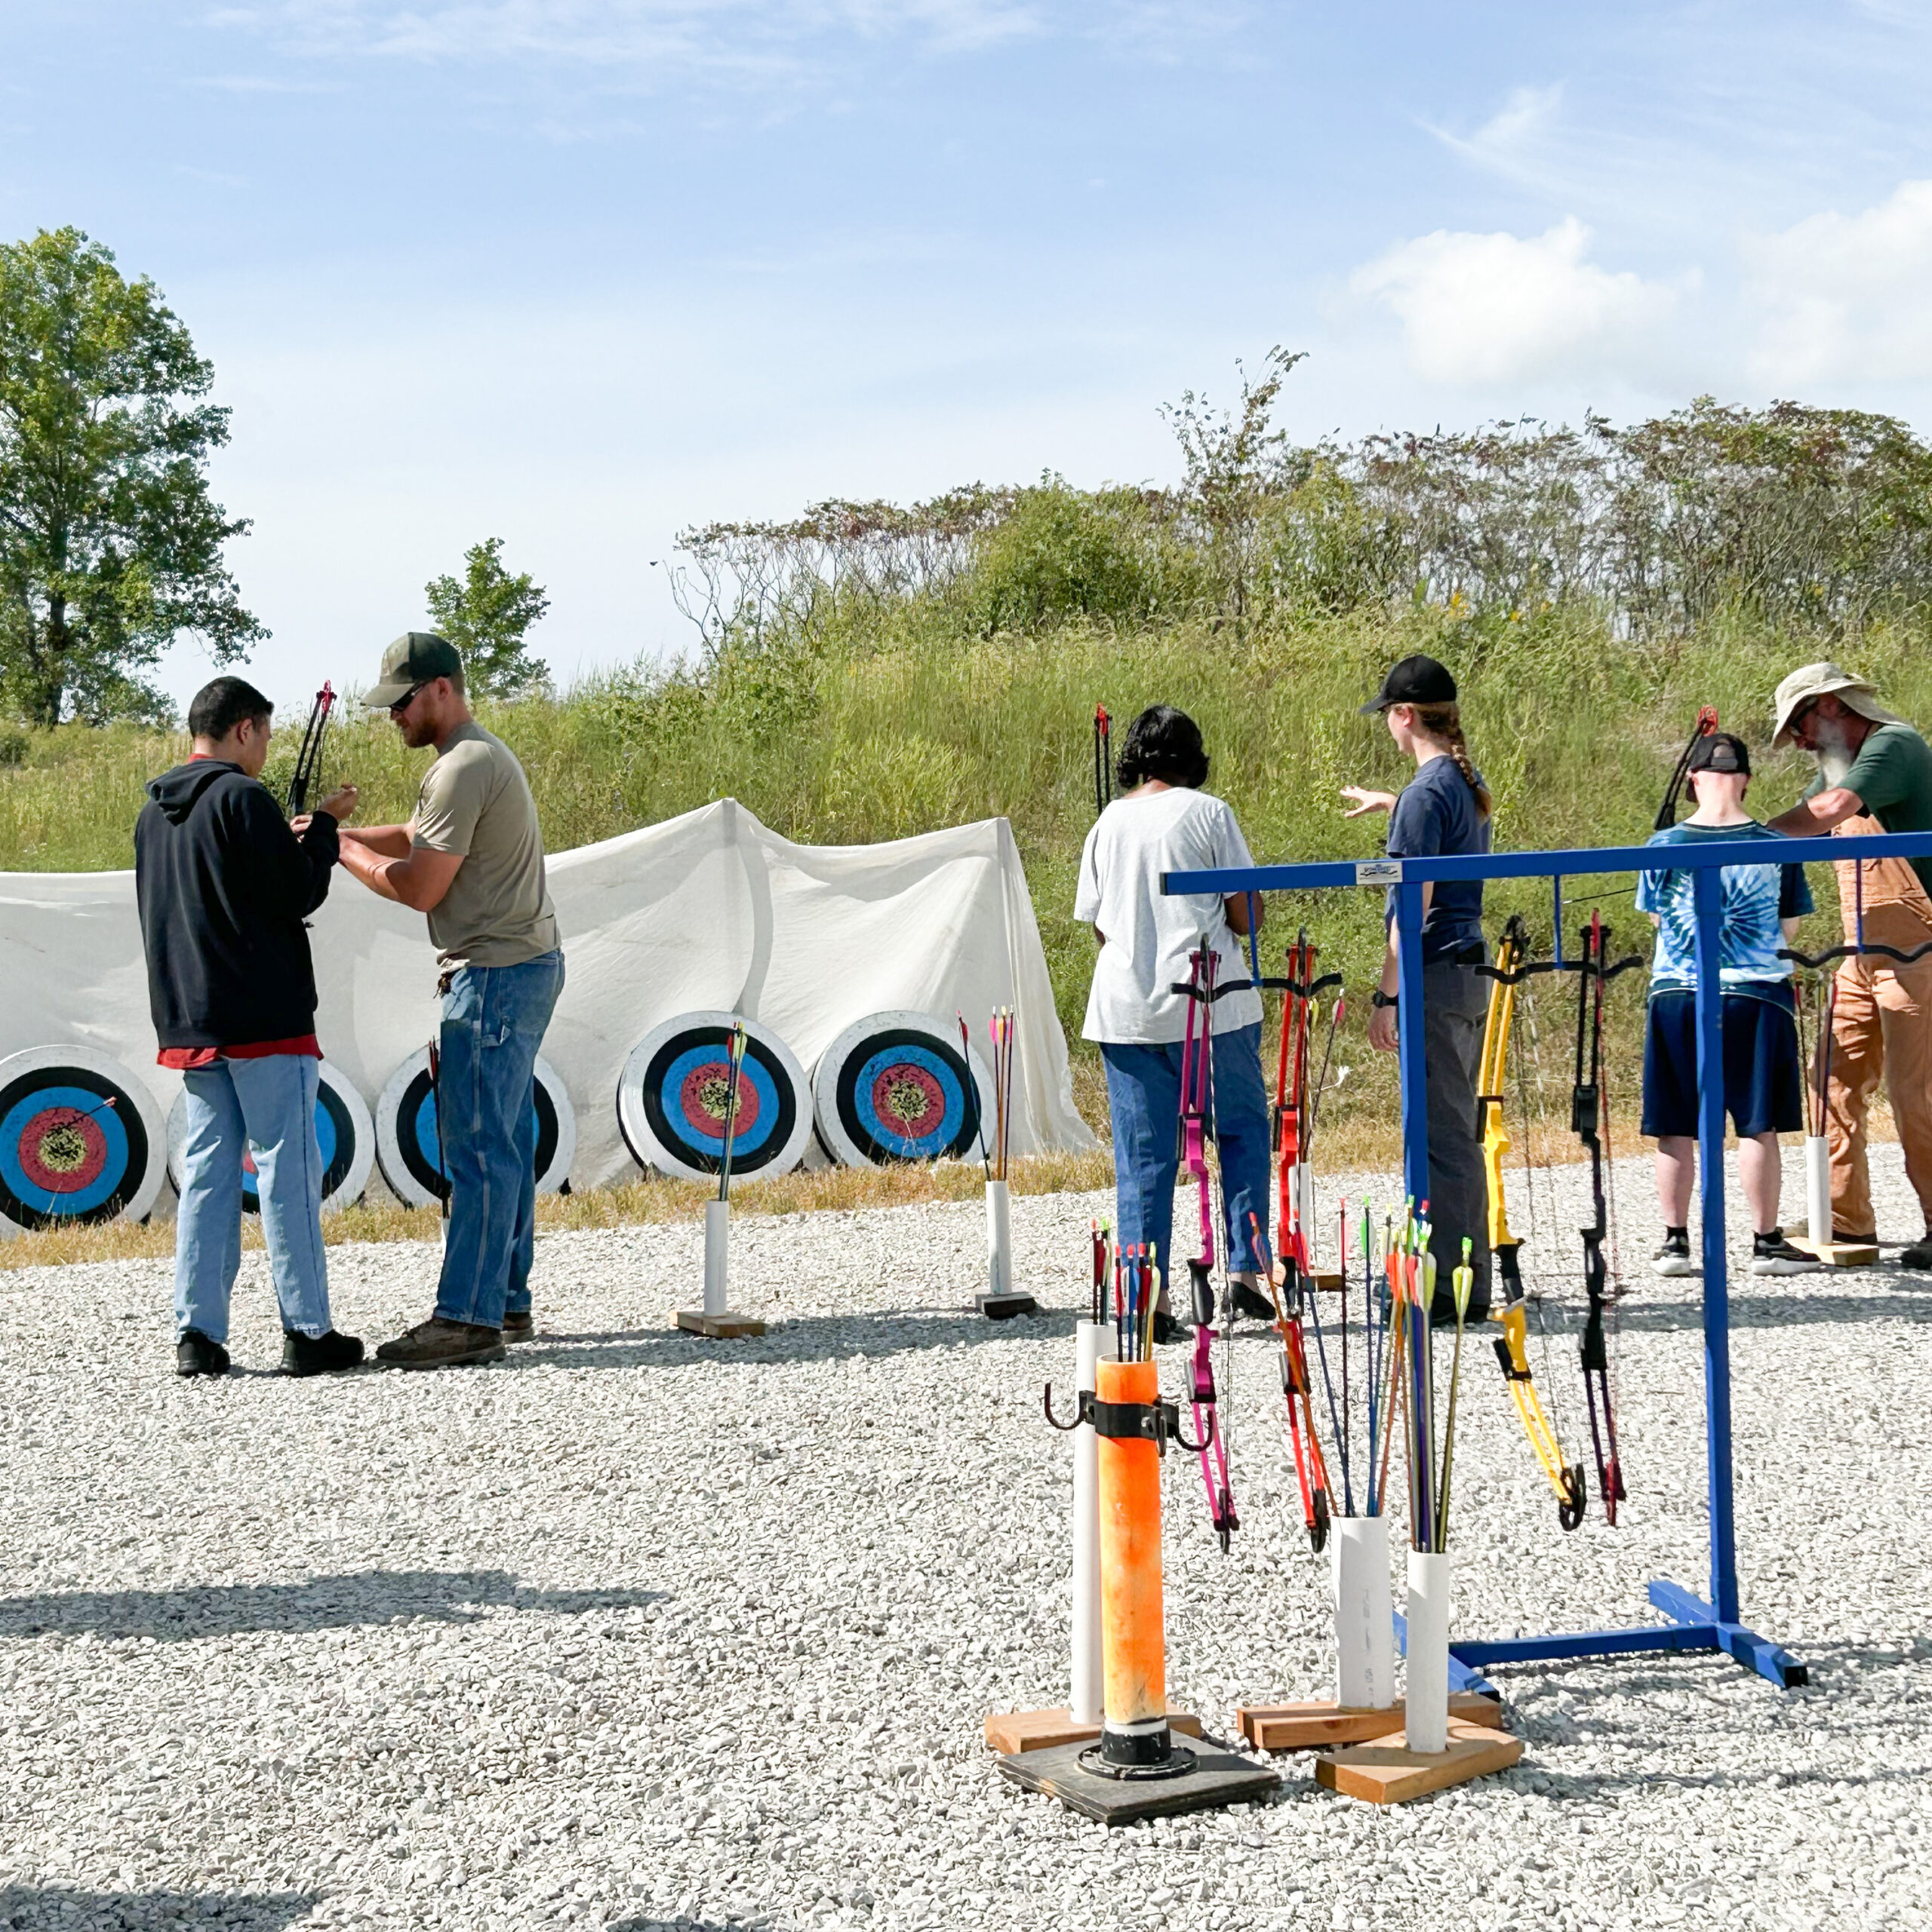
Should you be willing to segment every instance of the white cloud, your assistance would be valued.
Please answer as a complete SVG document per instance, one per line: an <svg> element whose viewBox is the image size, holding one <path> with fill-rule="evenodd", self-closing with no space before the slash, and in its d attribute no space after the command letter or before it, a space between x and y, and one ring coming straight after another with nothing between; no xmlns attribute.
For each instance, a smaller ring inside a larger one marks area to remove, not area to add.
<svg viewBox="0 0 1932 1932"><path fill-rule="evenodd" d="M1906 180L1885 202L1853 216L1823 211L1778 232L1748 238L1743 246L1747 311L1757 318L1752 365L1760 377L1775 385L1844 380L1913 380L1932 377L1932 180Z"/></svg>
<svg viewBox="0 0 1932 1932"><path fill-rule="evenodd" d="M1471 134L1463 136L1431 125L1429 131L1454 152L1475 165L1515 181L1539 169L1556 132L1563 100L1563 86L1560 82L1543 87L1521 86L1512 91L1502 108Z"/></svg>
<svg viewBox="0 0 1932 1932"><path fill-rule="evenodd" d="M906 37L937 53L970 51L1040 32L1038 12L1025 0L444 0L444 4L396 5L392 0L267 0L266 4L218 8L204 17L209 27L254 33L299 56L405 57L435 62L489 63L536 57L601 66L758 69L772 51L841 33L866 41Z"/></svg>
<svg viewBox="0 0 1932 1932"><path fill-rule="evenodd" d="M1653 361L1650 343L1676 308L1677 291L1626 271L1610 272L1586 260L1590 231L1572 216L1537 237L1439 231L1397 245L1352 275L1351 291L1386 305L1401 322L1410 365L1424 378L1458 384L1489 386L1560 374L1587 377Z"/></svg>

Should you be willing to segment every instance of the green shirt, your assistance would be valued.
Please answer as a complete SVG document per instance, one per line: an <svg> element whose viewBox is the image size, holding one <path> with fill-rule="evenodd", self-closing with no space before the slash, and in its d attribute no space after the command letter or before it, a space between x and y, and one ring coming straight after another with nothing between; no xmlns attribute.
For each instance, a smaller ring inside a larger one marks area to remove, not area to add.
<svg viewBox="0 0 1932 1932"><path fill-rule="evenodd" d="M1865 811L1876 818L1886 832L1932 832L1932 747L1912 726L1901 724L1880 726L1869 734L1840 784L1859 798ZM1932 893L1932 857L1909 861L1929 893ZM1822 774L1805 791L1807 798L1829 788Z"/></svg>

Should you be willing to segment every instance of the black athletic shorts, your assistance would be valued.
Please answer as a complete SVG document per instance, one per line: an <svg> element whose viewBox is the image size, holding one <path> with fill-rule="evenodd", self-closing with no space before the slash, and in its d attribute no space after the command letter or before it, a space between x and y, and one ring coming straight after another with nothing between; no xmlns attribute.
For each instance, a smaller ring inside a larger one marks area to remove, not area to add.
<svg viewBox="0 0 1932 1932"><path fill-rule="evenodd" d="M1795 1018L1785 1006L1750 995L1727 993L1721 998L1726 1110L1740 1136L1799 1131L1803 1125L1802 1085ZM1697 1062L1695 993L1687 990L1657 993L1650 1000L1644 1065L1641 1133L1647 1137L1695 1137L1698 1131Z"/></svg>

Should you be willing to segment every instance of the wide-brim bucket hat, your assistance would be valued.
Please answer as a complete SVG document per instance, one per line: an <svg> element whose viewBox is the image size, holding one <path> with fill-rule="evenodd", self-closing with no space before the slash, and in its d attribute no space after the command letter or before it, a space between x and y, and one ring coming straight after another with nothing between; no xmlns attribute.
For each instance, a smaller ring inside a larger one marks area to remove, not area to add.
<svg viewBox="0 0 1932 1932"><path fill-rule="evenodd" d="M1907 721L1877 703L1875 688L1869 681L1848 672L1832 661L1824 660L1804 666L1786 676L1777 688L1774 699L1775 724L1772 743L1774 749L1790 741L1792 723L1798 712L1808 703L1824 695L1835 695L1846 708L1862 717L1878 724L1900 724Z"/></svg>

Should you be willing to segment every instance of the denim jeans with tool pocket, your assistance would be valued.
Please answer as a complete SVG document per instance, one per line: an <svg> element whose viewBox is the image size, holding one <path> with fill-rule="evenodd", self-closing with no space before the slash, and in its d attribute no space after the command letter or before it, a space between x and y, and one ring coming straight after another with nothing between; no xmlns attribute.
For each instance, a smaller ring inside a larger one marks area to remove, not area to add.
<svg viewBox="0 0 1932 1932"><path fill-rule="evenodd" d="M245 1158L252 1156L257 1176L259 1208L284 1330L317 1338L331 1330L326 1267L319 1223L323 1169L315 1127L320 1063L309 1055L280 1054L254 1059L222 1060L183 1073L185 1125L176 1249L175 1313L177 1336L191 1328L220 1344L228 1340L231 1294L240 1263Z"/></svg>
<svg viewBox="0 0 1932 1932"><path fill-rule="evenodd" d="M555 949L529 961L507 967L464 967L454 973L443 1001L436 1106L444 1167L451 1182L449 1220L435 1313L443 1320L500 1328L506 1311L527 1312L531 1307L529 1277L534 1257L534 1069L537 1053L564 983L564 955Z"/></svg>

